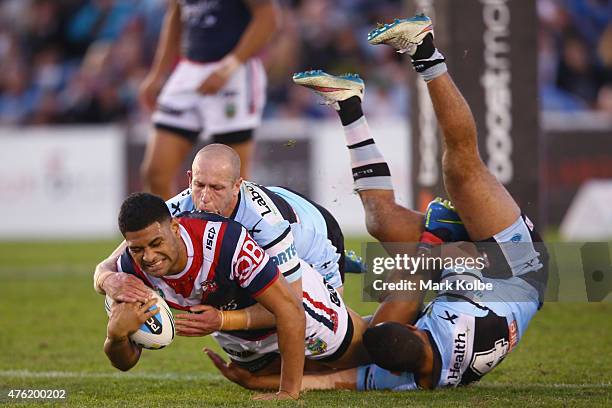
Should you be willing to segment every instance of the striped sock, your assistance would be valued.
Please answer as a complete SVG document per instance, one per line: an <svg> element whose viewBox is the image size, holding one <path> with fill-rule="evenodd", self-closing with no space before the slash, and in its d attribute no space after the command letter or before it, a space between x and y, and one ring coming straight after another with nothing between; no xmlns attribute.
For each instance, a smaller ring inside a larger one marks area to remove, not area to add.
<svg viewBox="0 0 612 408"><path fill-rule="evenodd" d="M412 55L412 63L415 69L422 77L426 82L430 81L447 72L447 67L445 63L445 58L433 44L433 34L428 34L423 40L423 42L418 46L414 55Z"/></svg>
<svg viewBox="0 0 612 408"><path fill-rule="evenodd" d="M361 114L359 118L347 124L348 120L343 120L343 127L347 144L349 150L355 190L357 191L378 189L385 190L393 190L389 168L370 133L369 127L365 117ZM343 119L343 112L354 112L355 108L354 104L359 104L360 110L360 99L350 100L341 101L339 115Z"/></svg>

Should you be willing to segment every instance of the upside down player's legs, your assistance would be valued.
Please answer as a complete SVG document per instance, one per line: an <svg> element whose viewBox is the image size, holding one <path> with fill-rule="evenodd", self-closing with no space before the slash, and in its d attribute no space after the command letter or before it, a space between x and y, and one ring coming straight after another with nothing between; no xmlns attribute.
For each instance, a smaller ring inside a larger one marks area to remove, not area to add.
<svg viewBox="0 0 612 408"><path fill-rule="evenodd" d="M342 122L345 137L350 156L353 177L355 182L354 186L360 197L365 211L367 231L378 240L382 242L417 242L422 231L423 215L401 206L396 203L388 165L380 152L370 131L369 126L361 108L361 100L355 96L339 103L340 109L338 113Z"/></svg>
<svg viewBox="0 0 612 408"><path fill-rule="evenodd" d="M448 74L444 74L427 83L428 89L443 135L444 150L442 163L445 188L472 240L476 241L488 238L513 224L520 215L519 207L504 187L488 170L481 159L478 150L476 128L472 114L466 102Z"/></svg>
<svg viewBox="0 0 612 408"><path fill-rule="evenodd" d="M293 78L295 83L311 89L325 100L327 104L334 106L338 111L342 123L347 147L349 152L355 191L357 191L362 201L366 215L366 225L369 233L381 242L417 242L422 231L423 215L396 204L389 168L372 137L366 118L363 113L361 104L364 92L364 82L359 76L352 74L334 76L319 70L296 73Z"/></svg>

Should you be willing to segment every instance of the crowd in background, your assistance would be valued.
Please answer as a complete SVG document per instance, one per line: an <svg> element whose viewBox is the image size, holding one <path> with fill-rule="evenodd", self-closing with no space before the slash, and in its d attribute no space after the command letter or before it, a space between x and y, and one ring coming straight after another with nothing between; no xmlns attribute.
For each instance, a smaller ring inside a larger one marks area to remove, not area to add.
<svg viewBox="0 0 612 408"><path fill-rule="evenodd" d="M166 0L0 0L0 94L0 124L97 123L146 120L147 116L138 105L138 88L151 63L166 6ZM388 47L371 47L363 40L370 29L379 21L388 21L401 14L402 1L396 0L284 0L283 32L263 54L269 77L266 117L319 118L333 113L318 104L312 94L301 87L291 86L290 73L319 67L333 73L358 72L368 80L368 94L365 103L369 117L407 114L409 107L409 91L400 59ZM544 110L599 110L612 112L612 0L537 0L540 20L540 55L539 68L541 105Z"/></svg>
<svg viewBox="0 0 612 408"><path fill-rule="evenodd" d="M541 105L544 110L562 111L585 110L598 110L612 113L612 0L537 0L537 6L540 23L539 54L539 73Z"/></svg>

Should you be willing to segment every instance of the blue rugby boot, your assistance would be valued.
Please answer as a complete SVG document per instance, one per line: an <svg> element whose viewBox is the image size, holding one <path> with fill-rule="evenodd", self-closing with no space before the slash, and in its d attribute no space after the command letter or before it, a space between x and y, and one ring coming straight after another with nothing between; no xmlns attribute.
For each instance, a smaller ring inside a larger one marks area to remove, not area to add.
<svg viewBox="0 0 612 408"><path fill-rule="evenodd" d="M358 274L366 272L366 266L363 261L362 257L358 256L353 250L345 250L345 273L354 273Z"/></svg>
<svg viewBox="0 0 612 408"><path fill-rule="evenodd" d="M333 106L337 110L341 110L337 102L344 101L356 95L362 101L364 94L364 81L356 74L349 73L336 76L328 74L321 70L314 70L295 73L293 76L293 82L311 89L323 98L325 104Z"/></svg>
<svg viewBox="0 0 612 408"><path fill-rule="evenodd" d="M405 19L396 19L391 23L380 25L375 29L368 33L368 42L373 45L383 44L388 45L394 48L400 53L406 53L411 56L415 54L418 47L429 33L434 37L433 25L431 19L423 14L409 18Z"/></svg>
<svg viewBox="0 0 612 408"><path fill-rule="evenodd" d="M406 19L396 19L391 23L385 24L379 26L368 34L368 42L373 45L383 44L391 46L400 53L406 53L411 57L413 66L417 72L422 73L431 68L442 64L445 60L444 56L437 50L433 42L434 36L433 25L431 19L423 14ZM445 65L436 68L435 72L442 71L446 71ZM425 80L430 80L431 72L425 75Z"/></svg>
<svg viewBox="0 0 612 408"><path fill-rule="evenodd" d="M444 242L469 241L469 237L464 225L451 202L438 197L430 202L425 213L425 233L432 234Z"/></svg>

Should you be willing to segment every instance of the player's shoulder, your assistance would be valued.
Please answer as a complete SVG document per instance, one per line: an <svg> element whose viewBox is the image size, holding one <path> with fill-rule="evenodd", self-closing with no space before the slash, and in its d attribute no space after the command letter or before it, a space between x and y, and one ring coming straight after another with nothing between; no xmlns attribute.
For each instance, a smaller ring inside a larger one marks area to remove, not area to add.
<svg viewBox="0 0 612 408"><path fill-rule="evenodd" d="M175 196L166 201L166 204L170 212L173 217L177 216L183 213L193 211L195 208L193 202L190 188L187 188Z"/></svg>
<svg viewBox="0 0 612 408"><path fill-rule="evenodd" d="M245 225L254 220L259 220L263 219L268 224L273 225L285 221L292 222L294 217L293 211L284 199L265 187L250 181L243 181L241 188L241 193L242 197L240 205L244 208L239 212L241 219L236 219L241 222L246 221Z"/></svg>
<svg viewBox="0 0 612 408"><path fill-rule="evenodd" d="M189 233L204 236L208 236L212 234L220 234L223 242L237 242L241 236L245 235L248 231L243 225L236 221L218 214L195 210L197 211L186 212L179 214L177 218L179 222Z"/></svg>

